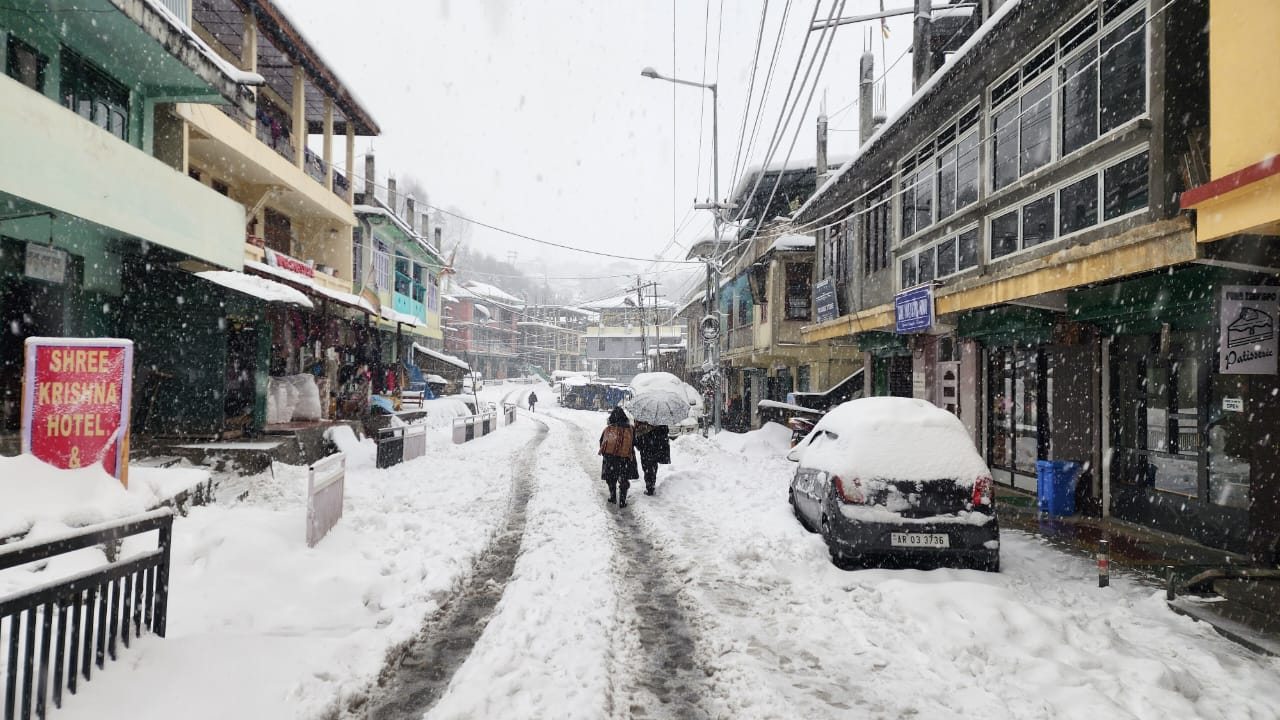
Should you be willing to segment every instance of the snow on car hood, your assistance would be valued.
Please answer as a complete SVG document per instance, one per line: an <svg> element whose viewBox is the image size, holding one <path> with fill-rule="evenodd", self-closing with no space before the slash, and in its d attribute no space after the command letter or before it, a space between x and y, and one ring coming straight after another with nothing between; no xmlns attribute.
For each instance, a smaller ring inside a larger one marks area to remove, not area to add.
<svg viewBox="0 0 1280 720"><path fill-rule="evenodd" d="M801 465L846 477L919 481L948 478L970 487L979 476L989 476L989 470L977 451L965 428L958 418L924 400L890 397L873 397L853 400L839 405L825 415L795 453Z"/></svg>

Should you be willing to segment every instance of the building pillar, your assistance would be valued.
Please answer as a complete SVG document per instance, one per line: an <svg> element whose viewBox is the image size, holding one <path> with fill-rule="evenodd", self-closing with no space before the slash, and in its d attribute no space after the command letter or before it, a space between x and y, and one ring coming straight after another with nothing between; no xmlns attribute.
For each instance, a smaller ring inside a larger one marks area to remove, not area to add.
<svg viewBox="0 0 1280 720"><path fill-rule="evenodd" d="M305 72L301 65L295 64L293 68L293 127L292 134L294 143L295 165L301 169L305 169L305 158L307 134L305 85Z"/></svg>
<svg viewBox="0 0 1280 720"><path fill-rule="evenodd" d="M347 195L346 199L349 204L354 204L355 181L354 174L354 126L352 120L348 117L346 120L346 168L348 184Z"/></svg>
<svg viewBox="0 0 1280 720"><path fill-rule="evenodd" d="M323 160L325 168L325 177L324 182L326 189L332 192L333 186L332 146L333 142L333 103L331 98L326 96L324 100L323 135Z"/></svg>
<svg viewBox="0 0 1280 720"><path fill-rule="evenodd" d="M256 20L252 13L246 12L243 17L243 31L241 53L241 69L247 72L257 72L257 62L258 28ZM248 118L248 129L250 133L256 135L257 127L257 120L256 115ZM255 109L258 91L256 87L249 87L249 91L255 96Z"/></svg>

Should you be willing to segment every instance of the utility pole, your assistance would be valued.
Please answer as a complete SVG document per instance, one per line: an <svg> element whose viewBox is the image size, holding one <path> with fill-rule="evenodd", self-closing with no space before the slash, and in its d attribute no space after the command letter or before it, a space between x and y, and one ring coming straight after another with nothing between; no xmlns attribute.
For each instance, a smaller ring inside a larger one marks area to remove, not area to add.
<svg viewBox="0 0 1280 720"><path fill-rule="evenodd" d="M660 328L657 324L656 303L656 289L659 284L653 281L644 284L641 276L636 276L636 287L627 289L628 291L635 290L637 297L636 306L639 313L639 321L641 336L642 355L644 359L644 366L647 371L651 369L648 358L646 321L644 315L644 289L653 287L654 293L655 323L655 329L658 334L657 343L660 348Z"/></svg>

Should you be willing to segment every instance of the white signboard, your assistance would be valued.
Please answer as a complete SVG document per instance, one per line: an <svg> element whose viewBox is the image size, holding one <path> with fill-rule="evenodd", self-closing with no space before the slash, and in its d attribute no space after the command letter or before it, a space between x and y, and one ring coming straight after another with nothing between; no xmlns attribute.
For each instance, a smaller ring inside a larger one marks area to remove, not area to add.
<svg viewBox="0 0 1280 720"><path fill-rule="evenodd" d="M1223 286L1219 320L1220 332L1219 344L1220 372L1226 374L1277 374L1277 316L1280 312L1280 288L1259 286Z"/></svg>
<svg viewBox="0 0 1280 720"><path fill-rule="evenodd" d="M927 392L926 379L926 373L919 371L914 371L912 378L912 383L913 397L917 399L928 399L926 396Z"/></svg>
<svg viewBox="0 0 1280 720"><path fill-rule="evenodd" d="M63 283L65 279L65 271L67 254L61 250L45 247L27 242L25 258L25 276L54 283Z"/></svg>
<svg viewBox="0 0 1280 720"><path fill-rule="evenodd" d="M1244 412L1244 405L1243 398L1224 397L1222 404L1224 411L1235 412Z"/></svg>

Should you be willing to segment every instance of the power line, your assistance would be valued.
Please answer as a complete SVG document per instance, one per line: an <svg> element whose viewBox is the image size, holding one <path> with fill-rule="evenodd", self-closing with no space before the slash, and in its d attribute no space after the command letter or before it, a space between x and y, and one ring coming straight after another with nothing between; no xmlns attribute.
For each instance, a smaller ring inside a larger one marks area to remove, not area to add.
<svg viewBox="0 0 1280 720"><path fill-rule="evenodd" d="M736 183L746 132L747 120L750 113L751 102L754 90L754 85L758 68L759 58L767 15L768 7L768 0L764 0L762 7L748 85L735 152L735 157L730 179L730 189ZM722 198L716 198L717 203Z"/></svg>
<svg viewBox="0 0 1280 720"><path fill-rule="evenodd" d="M769 68L766 74L765 83L758 105L750 139L747 144L746 150L742 157L743 164L747 162L754 150L764 116L764 109L771 88L777 61L781 54L782 42L784 31L787 26L792 0L786 0L775 40ZM739 180L739 176L735 171L730 187L735 187ZM745 174L745 164L742 170Z"/></svg>

